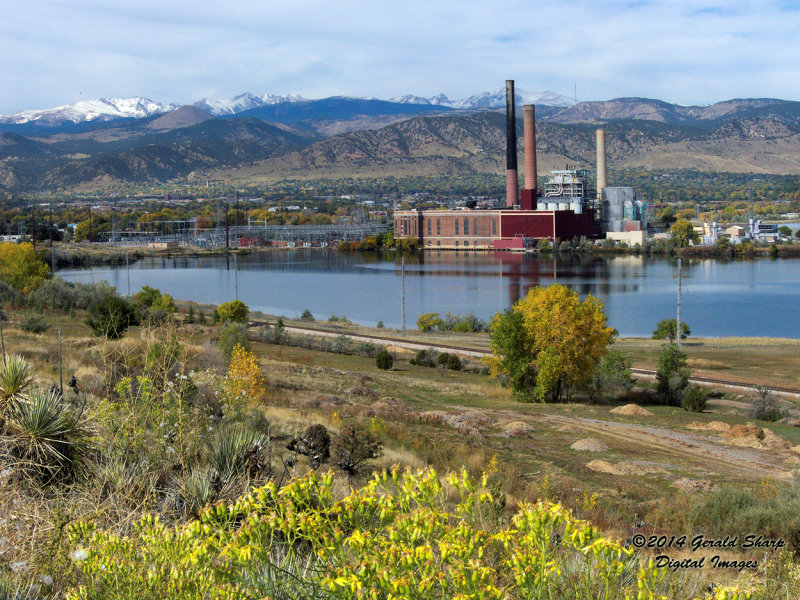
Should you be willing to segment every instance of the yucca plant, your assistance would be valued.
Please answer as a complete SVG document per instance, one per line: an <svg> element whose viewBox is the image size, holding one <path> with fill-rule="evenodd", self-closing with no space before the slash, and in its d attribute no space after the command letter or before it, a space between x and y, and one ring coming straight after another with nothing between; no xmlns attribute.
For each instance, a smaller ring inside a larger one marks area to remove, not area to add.
<svg viewBox="0 0 800 600"><path fill-rule="evenodd" d="M5 429L8 453L23 471L41 481L46 483L58 477L74 475L82 467L84 457L88 449L88 436L57 391L35 390L28 395L14 398L7 404Z"/></svg>
<svg viewBox="0 0 800 600"><path fill-rule="evenodd" d="M241 425L227 425L219 428L210 446L209 453L209 461L211 466L216 472L219 477L224 478L243 472L246 468L250 470L258 470L261 457L266 448L266 443L264 436L253 430Z"/></svg>
<svg viewBox="0 0 800 600"><path fill-rule="evenodd" d="M0 600L37 600L42 597L38 594L37 589L32 586L14 585L4 578L0 576Z"/></svg>
<svg viewBox="0 0 800 600"><path fill-rule="evenodd" d="M34 381L35 377L35 369L33 364L28 362L24 357L16 354L12 354L7 356L3 362L0 362L0 422L1 424L9 402L16 398L20 397L26 393Z"/></svg>
<svg viewBox="0 0 800 600"><path fill-rule="evenodd" d="M215 487L216 479L212 469L205 467L195 467L188 472L178 483L178 488L177 492L179 500L186 514L197 515L204 506L215 501L218 496L218 491Z"/></svg>

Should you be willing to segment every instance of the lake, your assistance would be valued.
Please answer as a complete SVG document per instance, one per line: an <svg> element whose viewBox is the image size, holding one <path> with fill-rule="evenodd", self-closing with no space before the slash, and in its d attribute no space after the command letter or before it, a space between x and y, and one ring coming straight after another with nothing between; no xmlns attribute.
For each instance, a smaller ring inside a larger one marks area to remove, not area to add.
<svg viewBox="0 0 800 600"><path fill-rule="evenodd" d="M215 304L235 299L238 284L238 297L253 310L294 318L307 308L318 319L327 319L332 313L369 326L381 321L389 328L401 325L401 261L395 253L342 253L326 249L275 249L237 257L167 258L147 258L126 267L60 270L57 274L67 280L87 282L106 280L123 294L136 292L144 285L155 287L179 299ZM406 255L405 280L406 327L414 328L418 314L426 312L474 313L484 319L514 303L533 286L561 283L577 291L583 297L589 293L603 300L610 323L623 336L649 336L661 318L675 318L677 294L677 260L637 256L544 258L533 255L496 252L430 252ZM800 337L800 259L733 261L683 260L683 317L695 335L711 337L736 336Z"/></svg>

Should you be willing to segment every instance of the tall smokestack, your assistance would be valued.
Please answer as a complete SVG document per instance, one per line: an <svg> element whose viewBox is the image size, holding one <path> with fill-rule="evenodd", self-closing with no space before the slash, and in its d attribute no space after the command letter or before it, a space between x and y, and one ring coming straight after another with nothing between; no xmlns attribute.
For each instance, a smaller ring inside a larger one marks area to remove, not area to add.
<svg viewBox="0 0 800 600"><path fill-rule="evenodd" d="M596 150L597 158L597 195L598 199L602 199L602 189L607 187L606 151L605 133L604 129L598 129L596 134L597 136L597 146Z"/></svg>
<svg viewBox="0 0 800 600"><path fill-rule="evenodd" d="M517 150L516 127L515 109L514 80L506 80L506 109L507 131L507 207L512 207L519 203L517 165Z"/></svg>
<svg viewBox="0 0 800 600"><path fill-rule="evenodd" d="M524 126L524 167L525 189L532 190L537 190L536 139L535 126L535 106L531 104L523 106Z"/></svg>

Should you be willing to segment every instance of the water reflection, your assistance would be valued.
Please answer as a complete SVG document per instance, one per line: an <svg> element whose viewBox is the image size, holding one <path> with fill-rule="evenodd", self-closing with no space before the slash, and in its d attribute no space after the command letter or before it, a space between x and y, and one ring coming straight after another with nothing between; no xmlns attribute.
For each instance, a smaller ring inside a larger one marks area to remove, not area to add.
<svg viewBox="0 0 800 600"><path fill-rule="evenodd" d="M516 302L535 286L562 282L583 296L591 294L603 300L611 324L624 335L649 335L658 321L674 315L677 289L677 262L673 259L638 256L548 256L499 252L429 252L405 255L406 314L409 325L423 312L472 312L484 319ZM240 298L254 309L293 317L307 308L321 319L333 313L370 325L382 320L388 326L400 325L400 256L395 253L343 253L318 248L256 252L228 260L223 257L148 258L130 267L131 288L134 293L145 284L162 289L180 299L217 303L233 299L237 282ZM695 259L683 261L684 317L698 335L763 335L800 338L800 326L795 316L800 308L800 285L796 276L799 260L728 262ZM87 281L105 279L125 293L127 276L124 267L59 272L66 278Z"/></svg>

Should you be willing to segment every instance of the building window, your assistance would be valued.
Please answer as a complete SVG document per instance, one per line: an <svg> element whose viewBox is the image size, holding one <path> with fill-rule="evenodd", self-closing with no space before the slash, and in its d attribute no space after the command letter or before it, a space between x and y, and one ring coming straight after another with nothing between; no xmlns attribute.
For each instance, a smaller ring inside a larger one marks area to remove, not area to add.
<svg viewBox="0 0 800 600"><path fill-rule="evenodd" d="M478 218L476 217L474 217L473 222L473 235L478 235Z"/></svg>
<svg viewBox="0 0 800 600"><path fill-rule="evenodd" d="M437 235L441 235L441 223L439 218L437 218L436 227L436 233Z"/></svg>
<svg viewBox="0 0 800 600"><path fill-rule="evenodd" d="M437 240L437 246L441 246L441 241L439 240Z"/></svg>
<svg viewBox="0 0 800 600"><path fill-rule="evenodd" d="M455 235L459 235L459 226L458 219L456 218L454 219Z"/></svg>
<svg viewBox="0 0 800 600"><path fill-rule="evenodd" d="M431 220L428 220L427 223L427 233L430 237L432 228Z"/></svg>
<svg viewBox="0 0 800 600"><path fill-rule="evenodd" d="M455 242L455 247L458 247L459 246L459 242L457 239Z"/></svg>
<svg viewBox="0 0 800 600"><path fill-rule="evenodd" d="M497 235L497 220L498 219L494 218L492 220L492 235L495 236Z"/></svg>
<svg viewBox="0 0 800 600"><path fill-rule="evenodd" d="M467 240L464 242L464 246L469 246L470 244L469 240Z"/></svg>
<svg viewBox="0 0 800 600"><path fill-rule="evenodd" d="M465 217L463 221L464 221L464 235L469 235L469 222L468 218Z"/></svg>

